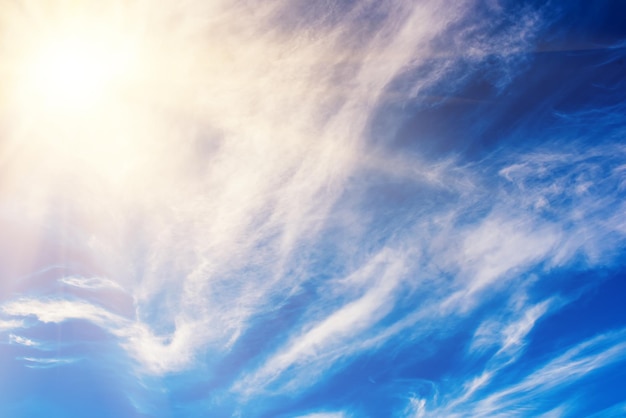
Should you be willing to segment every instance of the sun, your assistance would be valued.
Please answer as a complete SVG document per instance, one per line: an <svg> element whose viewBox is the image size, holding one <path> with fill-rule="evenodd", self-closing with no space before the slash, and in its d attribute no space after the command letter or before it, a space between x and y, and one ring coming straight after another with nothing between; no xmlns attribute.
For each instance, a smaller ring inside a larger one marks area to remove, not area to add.
<svg viewBox="0 0 626 418"><path fill-rule="evenodd" d="M160 165L161 152L173 143L168 133L188 118L187 109L197 109L188 103L196 98L197 62L204 63L187 42L187 33L164 30L135 10L129 2L127 7L118 2L42 2L40 7L33 3L34 13L26 13L24 8L16 7L0 15L0 98L0 120L5 140L0 145L0 154L19 155L22 166L43 173L41 183L56 181L56 175L83 178L97 178L123 189L132 187L134 179L146 178Z"/></svg>
<svg viewBox="0 0 626 418"><path fill-rule="evenodd" d="M31 68L31 84L40 98L50 103L62 106L69 105L73 107L87 104L97 101L104 93L114 77L111 60L106 51L99 51L87 42L79 39L69 39L50 45L46 45L35 59Z"/></svg>
<svg viewBox="0 0 626 418"><path fill-rule="evenodd" d="M98 35L88 32L71 31L44 40L31 54L26 63L22 82L25 89L24 95L30 100L32 105L44 106L47 110L81 112L103 103L119 93L123 83L129 79L133 70L133 55L128 45L112 36Z"/></svg>
<svg viewBox="0 0 626 418"><path fill-rule="evenodd" d="M121 178L130 166L134 167L147 153L144 146L149 142L151 131L150 114L142 108L142 101L150 92L143 81L146 68L141 39L134 33L105 19L82 15L71 15L70 18L53 20L28 32L23 29L23 25L12 27L11 36L20 46L3 52L5 60L0 60L0 87L4 87L3 115L11 140L11 149L19 150L24 159L30 159L29 165L41 167L54 172L72 167L106 178Z"/></svg>

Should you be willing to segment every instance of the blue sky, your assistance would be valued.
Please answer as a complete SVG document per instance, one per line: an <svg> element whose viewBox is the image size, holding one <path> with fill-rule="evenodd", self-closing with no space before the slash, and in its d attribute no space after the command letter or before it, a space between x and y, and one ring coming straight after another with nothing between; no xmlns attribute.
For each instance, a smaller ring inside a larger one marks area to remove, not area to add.
<svg viewBox="0 0 626 418"><path fill-rule="evenodd" d="M0 415L13 418L64 417L291 417L324 418L379 417L614 417L626 415L626 320L624 260L626 256L626 46L625 5L622 1L388 0L324 1L162 1L60 2L4 2L0 13Z"/></svg>

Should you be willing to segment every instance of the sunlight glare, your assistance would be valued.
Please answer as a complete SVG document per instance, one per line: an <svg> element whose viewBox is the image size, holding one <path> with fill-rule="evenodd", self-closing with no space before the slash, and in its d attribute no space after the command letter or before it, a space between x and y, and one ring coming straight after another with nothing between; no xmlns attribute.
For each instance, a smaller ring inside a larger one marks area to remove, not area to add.
<svg viewBox="0 0 626 418"><path fill-rule="evenodd" d="M38 101L48 108L63 110L75 111L93 106L101 103L119 84L131 69L131 56L122 46L113 44L97 39L91 39L76 35L53 40L43 45L35 54L28 66L27 78L26 82L32 91L31 97L37 97Z"/></svg>
<svg viewBox="0 0 626 418"><path fill-rule="evenodd" d="M47 169L65 169L72 166L108 178L123 178L126 169L144 158L149 128L145 114L139 111L132 98L144 97L146 89L139 88L145 68L141 66L141 57L138 39L115 25L97 24L86 18L80 22L63 22L34 34L24 50L14 61L17 71L12 96L16 117L13 122L14 130L24 152L32 154L33 161L46 162Z"/></svg>

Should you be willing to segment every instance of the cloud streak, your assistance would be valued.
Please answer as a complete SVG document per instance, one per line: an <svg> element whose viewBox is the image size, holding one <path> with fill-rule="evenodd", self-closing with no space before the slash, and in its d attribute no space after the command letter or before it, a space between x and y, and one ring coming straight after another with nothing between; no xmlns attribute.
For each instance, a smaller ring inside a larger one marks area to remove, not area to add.
<svg viewBox="0 0 626 418"><path fill-rule="evenodd" d="M17 344L22 345L28 347L38 347L40 344L37 342L30 339L13 334L9 334L9 342L13 344Z"/></svg>
<svg viewBox="0 0 626 418"><path fill-rule="evenodd" d="M40 358L24 357L22 358L26 363L26 367L33 369L47 369L61 366L74 363L79 359L65 358Z"/></svg>
<svg viewBox="0 0 626 418"><path fill-rule="evenodd" d="M64 277L60 279L59 278L59 282L66 285L90 290L113 289L119 290L123 290L119 284L112 280L104 278L96 277L91 278L77 277Z"/></svg>
<svg viewBox="0 0 626 418"><path fill-rule="evenodd" d="M494 416L510 414L524 415L528 413L527 407L534 404L536 408L542 404L537 400L554 392L575 384L580 380L586 378L592 373L624 359L624 348L626 344L623 330L597 336L570 348L561 355L554 358L513 385L484 397L471 406L472 414L476 416ZM469 405L464 405L460 410L466 409ZM515 411L519 408L519 412Z"/></svg>

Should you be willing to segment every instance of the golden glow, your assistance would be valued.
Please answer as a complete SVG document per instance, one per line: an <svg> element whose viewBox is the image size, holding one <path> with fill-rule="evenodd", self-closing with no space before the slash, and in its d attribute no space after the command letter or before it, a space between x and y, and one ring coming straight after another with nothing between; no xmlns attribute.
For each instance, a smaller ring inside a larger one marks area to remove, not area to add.
<svg viewBox="0 0 626 418"><path fill-rule="evenodd" d="M68 33L55 34L41 41L26 58L21 83L23 99L27 99L30 105L44 105L47 111L83 111L111 99L120 92L121 86L132 78L135 55L130 47L132 43L125 39L116 39L115 34L102 33L95 35L86 30L84 32L73 30Z"/></svg>
<svg viewBox="0 0 626 418"><path fill-rule="evenodd" d="M93 174L104 178L121 180L145 153L148 129L143 129L147 119L128 99L129 94L141 97L142 91L136 88L142 81L141 50L136 36L113 22L82 14L76 14L56 20L29 32L14 27L13 36L20 41L20 50L11 54L9 65L5 60L4 67L10 67L11 74L9 104L12 114L11 121L14 141L19 141L20 152L32 159L31 167L57 171L73 166L88 175Z"/></svg>
<svg viewBox="0 0 626 418"><path fill-rule="evenodd" d="M116 75L116 67L118 63L110 51L98 50L97 47L79 39L68 39L48 46L41 51L34 61L30 70L29 78L35 91L45 102L62 107L80 107L98 100L110 87Z"/></svg>

